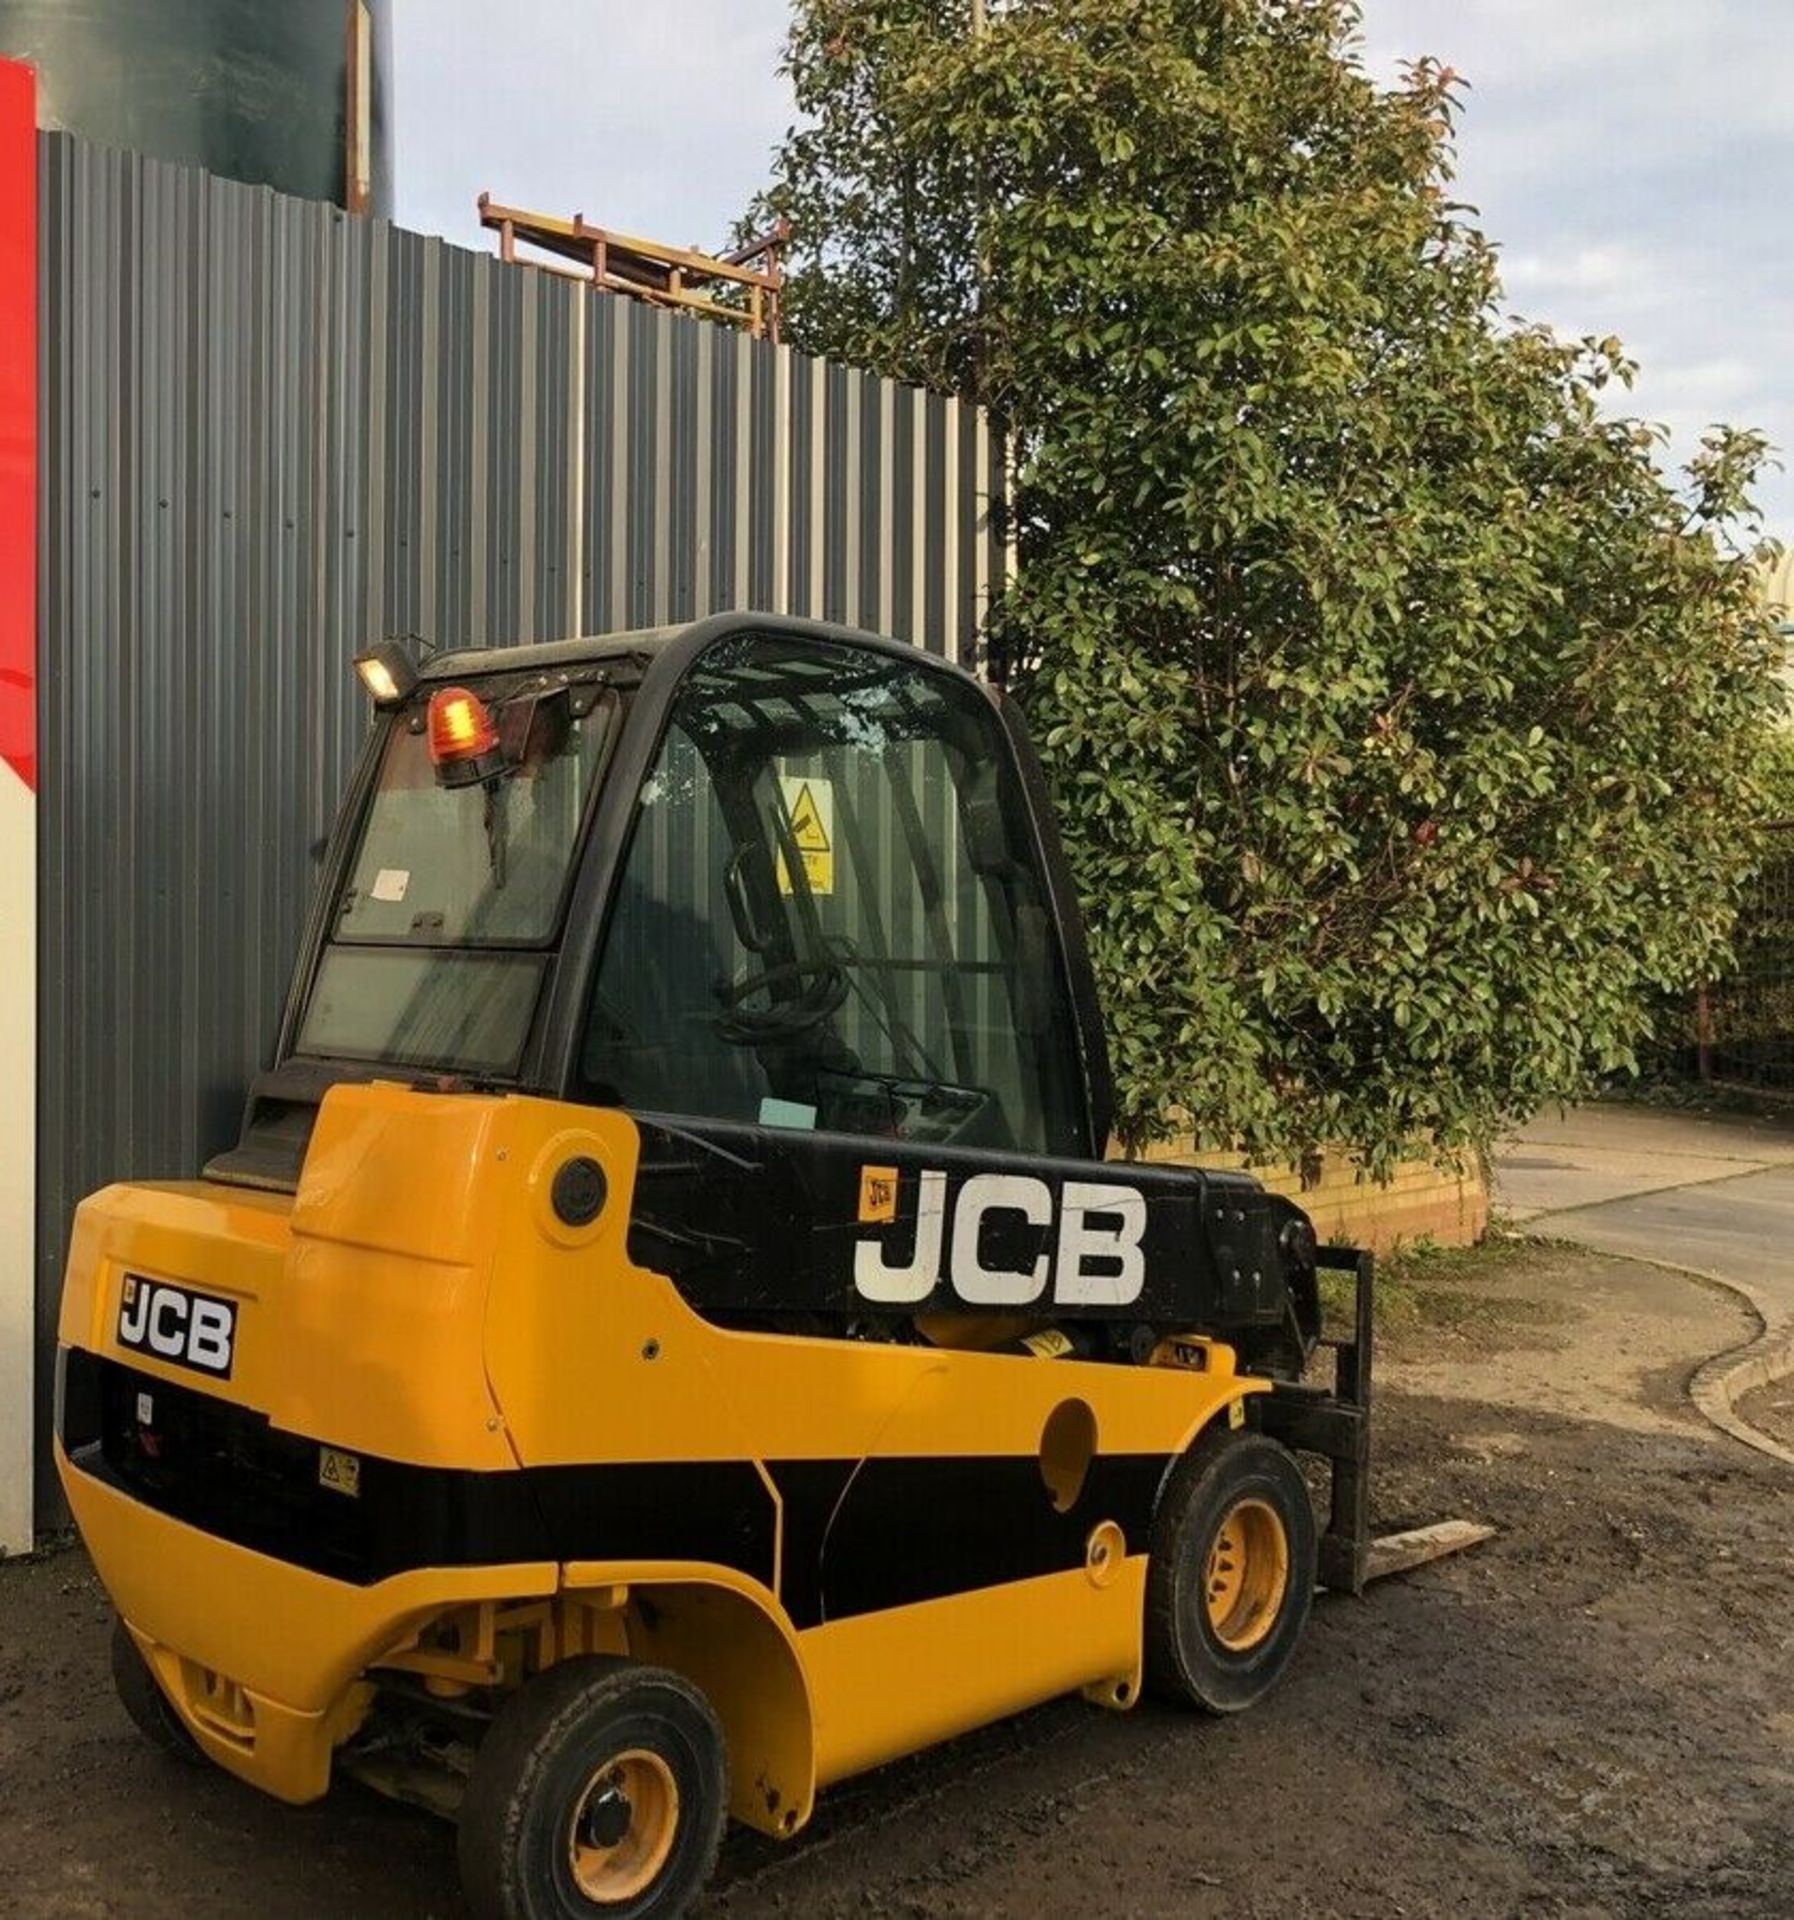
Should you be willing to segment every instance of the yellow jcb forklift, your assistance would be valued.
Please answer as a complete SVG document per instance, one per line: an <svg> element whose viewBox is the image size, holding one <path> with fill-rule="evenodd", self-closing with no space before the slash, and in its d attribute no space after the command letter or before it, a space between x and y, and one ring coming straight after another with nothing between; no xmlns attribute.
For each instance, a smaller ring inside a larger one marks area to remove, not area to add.
<svg viewBox="0 0 1794 1920"><path fill-rule="evenodd" d="M1082 933L1034 756L1010 706L920 650L833 627L734 615L645 634L422 659L390 642L360 660L375 724L334 833L270 1067L251 1087L239 1139L194 1181L109 1187L78 1210L60 1323L56 1454L67 1496L119 1616L112 1661L122 1701L149 1737L295 1803L322 1796L336 1766L458 1819L463 1886L477 1916L674 1916L704 1885L727 1817L788 1838L827 1784L1069 1690L1124 1710L1146 1689L1218 1713L1252 1705L1289 1664L1317 1584L1357 1591L1365 1570L1371 1268L1245 1175L1105 1160L1110 1081ZM1321 1336L1320 1268L1351 1272L1357 1309L1322 1385L1302 1383ZM1330 1463L1331 1510L1318 1528L1297 1449Z"/></svg>

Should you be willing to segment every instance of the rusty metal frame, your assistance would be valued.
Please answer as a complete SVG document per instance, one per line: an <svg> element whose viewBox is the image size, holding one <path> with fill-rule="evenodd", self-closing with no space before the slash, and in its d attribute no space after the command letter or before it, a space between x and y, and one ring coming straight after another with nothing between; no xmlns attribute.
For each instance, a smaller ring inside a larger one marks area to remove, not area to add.
<svg viewBox="0 0 1794 1920"><path fill-rule="evenodd" d="M778 343L783 274L780 256L791 230L782 218L773 229L728 254L711 255L622 233L588 223L582 213L569 219L504 205L482 191L477 203L481 225L498 233L500 259L524 263L591 283L600 289L744 328L752 337ZM551 257L533 259L516 251L520 243Z"/></svg>

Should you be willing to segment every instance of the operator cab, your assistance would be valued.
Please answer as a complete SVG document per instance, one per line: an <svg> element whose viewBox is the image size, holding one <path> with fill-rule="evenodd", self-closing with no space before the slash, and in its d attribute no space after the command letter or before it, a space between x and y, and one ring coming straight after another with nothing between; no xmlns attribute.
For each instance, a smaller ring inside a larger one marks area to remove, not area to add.
<svg viewBox="0 0 1794 1920"><path fill-rule="evenodd" d="M389 693L330 855L324 898L294 982L273 1073L259 1081L241 1144L209 1170L218 1178L297 1179L290 1114L337 1078L381 1077L523 1090L659 1115L1089 1157L1107 1128L1107 1074L1100 1031L1073 999L1068 976L1085 964L1056 846L996 701L971 678L912 648L805 624L740 618L610 640L434 658L419 672L383 670Z"/></svg>

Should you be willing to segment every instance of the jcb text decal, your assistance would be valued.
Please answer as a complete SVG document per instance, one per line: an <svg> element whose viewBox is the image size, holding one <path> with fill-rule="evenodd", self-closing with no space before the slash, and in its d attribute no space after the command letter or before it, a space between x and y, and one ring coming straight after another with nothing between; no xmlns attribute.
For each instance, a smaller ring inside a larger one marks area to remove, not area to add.
<svg viewBox="0 0 1794 1920"><path fill-rule="evenodd" d="M229 1378L232 1366L236 1312L234 1302L135 1275L124 1276L117 1325L118 1344L221 1378Z"/></svg>
<svg viewBox="0 0 1794 1920"><path fill-rule="evenodd" d="M1044 1180L1013 1174L976 1174L965 1179L950 1199L948 1174L928 1169L920 1174L913 1247L908 1258L892 1263L882 1237L862 1237L855 1242L854 1285L862 1298L883 1305L913 1306L927 1300L944 1277L965 1304L1019 1308L1049 1297L1055 1305L1078 1307L1127 1306L1140 1296L1146 1276L1141 1242L1148 1222L1145 1196L1135 1187L1105 1182L1064 1181L1057 1198ZM989 1216L1016 1218L1038 1230L1031 1238L1042 1249L1026 1266L987 1265L982 1233Z"/></svg>

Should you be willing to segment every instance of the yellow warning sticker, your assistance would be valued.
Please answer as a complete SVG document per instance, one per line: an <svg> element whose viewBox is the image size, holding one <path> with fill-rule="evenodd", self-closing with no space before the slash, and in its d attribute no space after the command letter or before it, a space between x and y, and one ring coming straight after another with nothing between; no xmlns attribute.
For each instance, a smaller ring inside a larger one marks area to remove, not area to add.
<svg viewBox="0 0 1794 1920"><path fill-rule="evenodd" d="M1228 1404L1228 1421L1230 1428L1242 1428L1245 1423L1245 1408L1243 1400L1236 1398Z"/></svg>
<svg viewBox="0 0 1794 1920"><path fill-rule="evenodd" d="M896 1214L898 1172L895 1167L863 1166L861 1171L858 1219L861 1223L887 1223L895 1220Z"/></svg>
<svg viewBox="0 0 1794 1920"><path fill-rule="evenodd" d="M793 839L801 859L810 892L815 895L831 895L834 890L834 830L832 781L824 777L811 775L781 775L780 784ZM780 890L788 894L792 891L782 852L778 861Z"/></svg>
<svg viewBox="0 0 1794 1920"><path fill-rule="evenodd" d="M1064 1332L1056 1328L1046 1328L1024 1337L1022 1344L1036 1357L1052 1359L1062 1358L1074 1352L1073 1342Z"/></svg>
<svg viewBox="0 0 1794 1920"><path fill-rule="evenodd" d="M320 1450L319 1481L321 1485L335 1490L352 1497L359 1497L360 1459L357 1455L324 1445Z"/></svg>

